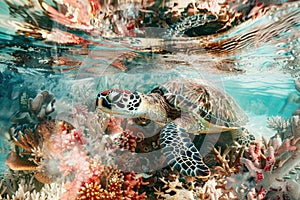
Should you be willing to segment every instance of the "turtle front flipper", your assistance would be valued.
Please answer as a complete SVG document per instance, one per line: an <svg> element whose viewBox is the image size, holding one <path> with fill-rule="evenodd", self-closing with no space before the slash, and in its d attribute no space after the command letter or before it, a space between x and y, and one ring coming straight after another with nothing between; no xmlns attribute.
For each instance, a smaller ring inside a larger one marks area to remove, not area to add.
<svg viewBox="0 0 300 200"><path fill-rule="evenodd" d="M198 177L205 178L210 176L210 171L203 161L202 157L199 152L194 145L188 135L186 129L182 128L177 124L175 119L175 121L168 123L163 129L160 136L160 142L164 154L168 163L174 168L180 171L183 175L194 176Z"/></svg>

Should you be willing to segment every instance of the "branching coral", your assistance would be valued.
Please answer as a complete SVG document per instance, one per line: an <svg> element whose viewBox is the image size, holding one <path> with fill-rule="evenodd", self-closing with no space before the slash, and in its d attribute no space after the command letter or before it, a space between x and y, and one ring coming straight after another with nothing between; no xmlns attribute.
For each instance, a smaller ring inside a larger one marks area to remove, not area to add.
<svg viewBox="0 0 300 200"><path fill-rule="evenodd" d="M240 159L242 157L244 152L244 148L243 147L231 146L227 146L227 147L222 154L221 149L221 148L215 149L217 148L213 148L213 152L215 153L216 157L221 165L222 166L215 166L215 172L217 172L217 174L224 175L228 176L235 172L239 171Z"/></svg>
<svg viewBox="0 0 300 200"><path fill-rule="evenodd" d="M145 185L149 184L147 182L143 182L142 177L138 177L132 170L130 173L125 176L124 187L124 192L125 200L139 200L147 198L146 193L139 194L138 191L134 191L141 187L141 185Z"/></svg>
<svg viewBox="0 0 300 200"><path fill-rule="evenodd" d="M284 140L297 135L300 131L299 121L300 115L294 113L294 114L290 119L286 119L282 117L278 116L274 116L268 119L268 124L266 125L270 128L274 129L277 133L277 135L275 135L275 137L280 136L281 140Z"/></svg>
<svg viewBox="0 0 300 200"><path fill-rule="evenodd" d="M196 190L195 194L196 193L198 198L196 199L203 199L218 200L222 200L228 199L235 198L235 196L231 190L226 190L223 185L225 184L222 181L215 178L213 178L208 180L207 180L203 186L204 187L198 187L194 190Z"/></svg>
<svg viewBox="0 0 300 200"><path fill-rule="evenodd" d="M64 186L65 191L61 197L63 199L70 199L74 200L77 196L77 192L78 192L81 185L88 177L91 173L90 162L90 158L87 151L84 146L86 142L80 130L75 130L75 129L68 131L63 129L51 137L51 147L49 147L51 157L43 163L44 168L46 168L50 172L54 165L58 165L59 172L63 174L60 175L67 178L67 181ZM53 173L58 173L57 171Z"/></svg>
<svg viewBox="0 0 300 200"><path fill-rule="evenodd" d="M40 185L35 182L33 176L29 176L29 174L26 175L22 173L18 174L19 173L14 173L14 175L10 174L8 174L9 176L4 176L1 182L6 186L0 195L0 199L7 200L23 199L34 200L58 200L60 196L62 193L63 188L63 184L61 183L56 183L46 184L41 187L40 189ZM14 185L13 188L9 188L13 186L10 185Z"/></svg>
<svg viewBox="0 0 300 200"><path fill-rule="evenodd" d="M279 133L286 131L287 127L290 125L289 121L284 119L283 117L278 116L274 116L270 118L269 117L267 123L267 127L271 128L275 130Z"/></svg>
<svg viewBox="0 0 300 200"><path fill-rule="evenodd" d="M2 191L0 197L0 199L8 200L15 199L32 199L43 200L47 198L35 198L37 193L39 193L35 191L39 190L40 186L39 182L37 182L34 178L31 173L25 173L18 171L15 172L9 171L2 177L1 176L2 181L0 182L4 185L2 185Z"/></svg>
<svg viewBox="0 0 300 200"><path fill-rule="evenodd" d="M161 198L161 197L165 199L172 200L181 199L194 200L194 194L192 190L190 190L183 188L183 186L182 182L179 181L179 177L176 177L174 181L167 181L163 178L160 178L160 179L164 184L164 186L160 189L154 189L156 190L155 195L156 193L157 198ZM164 190L162 193L161 189Z"/></svg>
<svg viewBox="0 0 300 200"><path fill-rule="evenodd" d="M44 184L39 188L30 188L24 185L31 182L26 178L26 184L22 182L23 186L17 191L17 187L21 182L16 182L14 194L8 193L9 189L6 186L2 187L1 193L9 199L13 197L43 199L68 199L73 200L77 199L132 200L139 200L153 197L169 199L226 199L230 198L257 199L299 199L299 173L300 167L299 147L300 143L299 128L299 116L293 116L289 121L282 118L273 118L269 120L269 126L278 132L269 142L264 141L248 148L230 146L226 148L214 148L212 152L215 157L212 167L212 175L206 180L194 179L177 174L172 178L169 168L159 169L146 179L131 171L136 164L143 161L139 156L137 160L135 156L138 152L146 153L154 149L158 149L158 136L147 135L147 127L153 131L151 123L141 126L130 120L104 116L97 113L89 112L87 106L75 105L74 111L69 116L75 126L65 121L44 119L39 118L47 111L47 106L53 107L53 96L42 93L34 99L28 100L32 114L37 122L35 126L16 132L12 132L11 137L15 147L7 159L7 163L12 170L24 170L34 181L39 180L44 183L56 182L49 184ZM112 163L116 164L116 167L109 167ZM22 99L25 108L26 98ZM127 173L121 165L126 166ZM152 161L148 159L146 165ZM159 188L155 192L153 188ZM165 176L164 170L168 171ZM108 160L112 158L114 162ZM3 181L2 185L7 185Z"/></svg>
<svg viewBox="0 0 300 200"><path fill-rule="evenodd" d="M298 178L294 179L290 175L297 173L295 168L300 165L300 135L298 132L295 137L288 139L281 143L270 141L268 145L260 146L262 145L257 144L249 150L249 158L242 158L241 160L248 172L238 174L234 174L227 178L227 184L226 188L233 188L239 198L258 199L284 199L288 198L293 199L299 199L300 195L299 191L300 185ZM279 138L275 138L276 142Z"/></svg>

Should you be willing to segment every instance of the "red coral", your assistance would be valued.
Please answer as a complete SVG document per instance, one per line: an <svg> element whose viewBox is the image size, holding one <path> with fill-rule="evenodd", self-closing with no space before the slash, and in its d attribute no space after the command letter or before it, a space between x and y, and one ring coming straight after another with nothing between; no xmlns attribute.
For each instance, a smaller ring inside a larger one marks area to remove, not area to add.
<svg viewBox="0 0 300 200"><path fill-rule="evenodd" d="M274 153L274 149L271 145L268 150L268 156L266 158L266 163L264 169L264 171L271 171L275 163L276 158L275 157Z"/></svg>
<svg viewBox="0 0 300 200"><path fill-rule="evenodd" d="M78 199L93 199L91 198L102 200L142 200L147 197L145 192L141 194L137 192L141 185L149 184L144 182L143 182L141 177L137 177L133 171L125 176L125 182L124 179L123 173L116 169L110 168L106 168L108 174L104 175L106 179L107 185L103 187L102 185L96 182L89 182L91 183L86 182L81 185L78 195Z"/></svg>
<svg viewBox="0 0 300 200"><path fill-rule="evenodd" d="M256 177L255 181L256 179L256 184L258 184L260 180L262 180L264 177L262 172L256 171Z"/></svg>
<svg viewBox="0 0 300 200"><path fill-rule="evenodd" d="M267 191L265 188L261 187L259 191L257 193L257 198L260 199L264 199L266 197Z"/></svg>
<svg viewBox="0 0 300 200"><path fill-rule="evenodd" d="M125 198L127 200L141 200L147 198L146 193L138 194L138 191L134 191L139 188L140 188L141 185L146 185L149 183L147 182L143 182L142 177L137 177L135 173L132 170L130 173L125 176L124 186L125 190L124 192Z"/></svg>
<svg viewBox="0 0 300 200"><path fill-rule="evenodd" d="M124 150L128 150L134 152L137 145L137 142L136 142L138 138L135 136L130 133L132 132L127 131L123 131L121 135L117 138L115 139L117 144L120 149Z"/></svg>
<svg viewBox="0 0 300 200"><path fill-rule="evenodd" d="M123 195L122 184L117 180L116 179L114 180L111 179L111 180L108 187L108 192L110 195L111 200L122 200L124 199Z"/></svg>

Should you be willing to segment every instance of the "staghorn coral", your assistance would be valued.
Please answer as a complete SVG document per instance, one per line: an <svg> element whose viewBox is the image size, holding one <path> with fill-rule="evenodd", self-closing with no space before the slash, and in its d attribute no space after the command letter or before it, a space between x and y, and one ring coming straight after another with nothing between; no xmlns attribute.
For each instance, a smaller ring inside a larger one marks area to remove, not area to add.
<svg viewBox="0 0 300 200"><path fill-rule="evenodd" d="M34 198L35 194L37 190L40 190L41 186L41 184L34 179L34 176L32 176L32 173L25 173L21 171L13 171L9 170L3 176L1 181L2 185L1 187L2 193L1 191L0 199L8 200L13 199L37 199L39 200L41 198Z"/></svg>
<svg viewBox="0 0 300 200"><path fill-rule="evenodd" d="M227 178L227 182L226 189L232 188L239 198L252 199L300 199L300 191L299 193L300 185L299 180L295 174L298 174L296 169L300 163L300 156L299 152L300 148L300 132L295 132L293 137L286 139L282 142L278 142L279 138L272 138L269 142L262 145L258 143L249 149L249 158L242 158L241 161L249 172L234 174Z"/></svg>
<svg viewBox="0 0 300 200"><path fill-rule="evenodd" d="M216 164L213 168L211 177L206 180L190 180L190 177L184 177L178 174L174 178L168 168L160 169L150 175L138 175L133 172L125 173L116 168L110 167L110 162L104 161L116 155L123 157L115 162L124 161L123 165L129 164L129 159L125 158L125 152L131 153L129 146L137 147L140 143L148 141L147 134L141 131L146 129L138 128L130 121L126 121L125 127L122 120L114 119L108 125L111 130L98 129L103 118L98 117L98 113L94 114L88 111L86 106L75 105L73 118L79 122L74 126L64 121L54 120L46 120L38 123L34 130L30 129L11 135L16 146L13 156L17 156L30 163L33 171L17 172L13 173L26 173L32 179L26 179L20 178L15 184L14 190L7 189L7 182L2 182L1 194L3 199L23 198L32 199L89 199L93 197L97 199L155 199L153 192L157 198L172 199L231 199L241 198L248 199L256 197L268 199L277 199L279 194L281 198L289 196L291 199L299 197L299 186L298 173L300 169L299 164L299 133L299 116L293 116L286 128L281 130L286 137L282 138L279 134L268 142L264 141L264 144L257 143L247 149L231 146L224 150L215 147ZM54 183L44 184L40 187L35 186L30 189L27 185L36 180L31 177L50 177L55 174ZM124 149L120 154L116 154L114 147L116 141L127 145L123 145ZM288 130L294 136L286 139ZM21 179L23 185L21 189L17 190ZM137 131L144 135L141 140L137 133ZM158 138L151 140L151 145ZM60 170L55 171L53 165ZM155 192L153 188L159 188ZM129 157L133 155L128 153ZM87 128L89 126L94 129ZM278 174L282 174L279 178Z"/></svg>
<svg viewBox="0 0 300 200"><path fill-rule="evenodd" d="M219 161L220 165L215 166L214 170L217 174L221 175L225 175L228 176L235 172L237 172L239 169L240 163L240 159L243 155L245 149L244 148L244 147L231 146L227 146L227 148L222 153L220 146L218 149L214 148L213 149L214 154L216 155L216 159Z"/></svg>
<svg viewBox="0 0 300 200"><path fill-rule="evenodd" d="M278 134L280 134L286 131L287 127L291 125L290 124L289 120L285 120L283 117L279 116L275 116L268 118L267 125L268 128L271 128L277 131Z"/></svg>
<svg viewBox="0 0 300 200"><path fill-rule="evenodd" d="M217 200L234 199L236 198L232 191L230 190L226 190L224 187L224 182L219 179L215 178L213 178L208 180L207 180L203 186L204 187L197 187L195 192L197 195L197 199L204 199Z"/></svg>
<svg viewBox="0 0 300 200"><path fill-rule="evenodd" d="M179 177L177 175L173 181L167 181L163 178L160 178L160 179L164 184L164 186L160 189L155 189L155 194L159 200L162 196L163 199L173 200L180 199L193 200L195 199L194 194L195 193L191 190L186 189L183 187L183 183L179 181ZM162 191L163 190L165 191Z"/></svg>
<svg viewBox="0 0 300 200"><path fill-rule="evenodd" d="M46 184L41 187L34 181L34 177L32 176L21 174L14 173L14 176L18 176L16 177L11 177L11 175L8 177L4 177L1 181L5 187L5 190L0 193L0 199L7 200L23 199L34 200L58 200L60 196L62 193L63 187L63 183L56 183ZM15 185L13 189L9 188L10 186L9 184L4 182L9 182L14 184Z"/></svg>

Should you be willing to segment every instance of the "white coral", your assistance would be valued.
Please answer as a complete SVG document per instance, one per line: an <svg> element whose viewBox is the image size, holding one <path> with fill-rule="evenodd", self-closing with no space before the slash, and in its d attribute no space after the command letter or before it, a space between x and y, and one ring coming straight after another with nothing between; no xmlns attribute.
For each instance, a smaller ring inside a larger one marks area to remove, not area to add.
<svg viewBox="0 0 300 200"><path fill-rule="evenodd" d="M46 199L48 200L58 200L63 193L64 192L65 192L64 188L64 184L62 183L50 183L52 184L47 184L41 189L40 193L48 198Z"/></svg>
<svg viewBox="0 0 300 200"><path fill-rule="evenodd" d="M284 131L290 126L290 122L282 117L280 116L274 116L269 118L268 117L267 126L269 128L271 128L275 130L279 133L283 132Z"/></svg>

